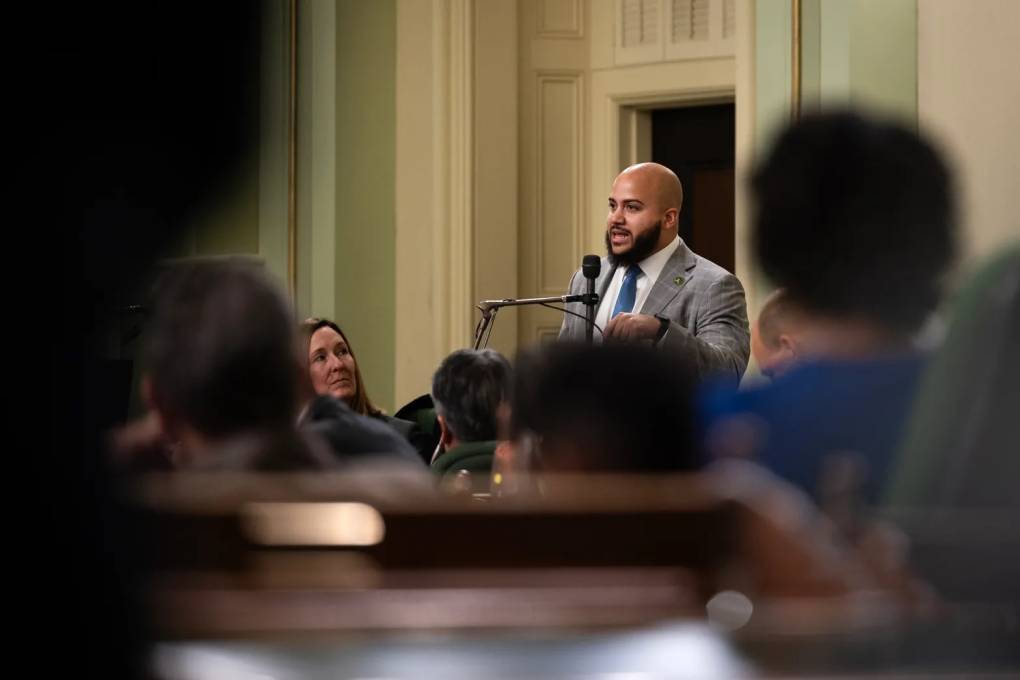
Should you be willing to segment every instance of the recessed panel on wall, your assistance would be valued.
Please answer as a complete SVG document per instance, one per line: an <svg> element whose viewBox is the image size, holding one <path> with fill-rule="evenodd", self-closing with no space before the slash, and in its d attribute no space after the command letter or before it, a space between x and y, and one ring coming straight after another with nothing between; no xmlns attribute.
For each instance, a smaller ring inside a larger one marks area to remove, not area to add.
<svg viewBox="0 0 1020 680"><path fill-rule="evenodd" d="M580 138L583 128L581 101L581 75L569 74L541 74L538 78L538 116L539 126L537 138L538 178L538 233L539 287L543 295L563 294L571 275L578 265L575 259L582 203L580 187L581 176L581 149Z"/></svg>
<svg viewBox="0 0 1020 680"><path fill-rule="evenodd" d="M539 20L538 35L543 38L583 38L583 10L580 0L543 0L538 16Z"/></svg>

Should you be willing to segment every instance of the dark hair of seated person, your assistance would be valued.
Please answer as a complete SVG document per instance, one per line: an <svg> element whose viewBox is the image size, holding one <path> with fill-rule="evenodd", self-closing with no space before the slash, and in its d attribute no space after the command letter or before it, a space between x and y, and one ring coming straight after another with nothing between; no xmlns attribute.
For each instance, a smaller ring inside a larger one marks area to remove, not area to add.
<svg viewBox="0 0 1020 680"><path fill-rule="evenodd" d="M253 265L237 262L200 262L172 268L157 281L154 311L147 330L144 358L157 404L207 436L218 436L253 429L282 431L292 426L298 400L294 344L289 305L281 292Z"/></svg>
<svg viewBox="0 0 1020 680"><path fill-rule="evenodd" d="M233 469L286 470L329 467L334 463L322 443L307 440L295 430L300 371L295 348L296 342L288 300L263 271L247 262L195 262L177 266L163 274L157 282L153 314L147 331L144 354L153 405L171 440L182 441L182 466L201 469Z"/></svg>
<svg viewBox="0 0 1020 680"><path fill-rule="evenodd" d="M762 270L776 286L785 288L790 299L810 313L824 317L866 319L886 329L906 334L915 332L940 299L946 271L956 251L956 204L953 176L932 142L901 124L873 119L846 110L809 114L784 131L753 174L751 187L755 208L752 230L753 249Z"/></svg>
<svg viewBox="0 0 1020 680"><path fill-rule="evenodd" d="M518 358L513 394L512 435L519 442L528 436L539 443L532 467L546 471L651 472L688 471L700 467L701 460L696 447L694 399L696 368L682 357L648 347L629 345L586 345L561 343L522 353Z"/></svg>
<svg viewBox="0 0 1020 680"><path fill-rule="evenodd" d="M437 413L442 416L453 438L462 443L494 440L498 439L497 410L501 403L509 398L511 389L512 369L508 360L493 349L470 350L465 349L453 352L444 359L434 374L432 384L432 393Z"/></svg>

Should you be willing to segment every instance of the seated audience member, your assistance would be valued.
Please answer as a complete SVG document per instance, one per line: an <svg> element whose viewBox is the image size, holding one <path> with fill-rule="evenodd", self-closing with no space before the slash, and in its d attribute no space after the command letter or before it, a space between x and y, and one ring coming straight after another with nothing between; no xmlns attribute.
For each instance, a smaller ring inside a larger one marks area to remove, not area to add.
<svg viewBox="0 0 1020 680"><path fill-rule="evenodd" d="M887 490L886 503L909 508L1020 508L1020 496L1015 492L1020 482L1020 456L1016 455L1020 429L1020 354L1020 241L1005 246L982 263L953 296L947 334L925 374ZM1020 542L1015 542L1019 557Z"/></svg>
<svg viewBox="0 0 1020 680"><path fill-rule="evenodd" d="M751 329L751 351L761 374L769 378L774 378L786 372L795 362L801 352L798 330L803 313L789 300L789 296L781 289L771 293L764 303Z"/></svg>
<svg viewBox="0 0 1020 680"><path fill-rule="evenodd" d="M178 444L174 457L174 467L192 469L251 469L271 471L333 468L334 460L323 442L299 435L294 426L298 403L296 347L289 304L275 286L254 266L237 263L200 263L166 273L158 285L154 311L147 332L144 355L147 372L144 388L162 434Z"/></svg>
<svg viewBox="0 0 1020 680"><path fill-rule="evenodd" d="M299 430L332 454L333 463L349 465L356 463L376 465L387 463L403 463L421 468L422 464L413 447L394 430L378 420L356 414L342 401L328 395L315 395L306 369L292 356L290 360L292 380L296 382L295 403L303 403L297 422ZM168 470L188 466L178 432L165 430L165 419L158 410L152 410L142 418L114 433L113 442L114 450L130 468L137 470ZM260 317L252 317L246 330L252 333L264 332L257 326ZM249 372L254 395L258 393L258 372ZM150 332L154 345L158 336L165 335L167 331L155 326ZM160 381L159 375L147 379L148 390L152 391L152 380ZM229 277L223 273L211 285ZM237 352L245 352L243 344L237 343ZM212 338L215 329L207 325L207 331ZM280 356L269 358L282 365ZM257 285L268 286L270 282L262 281ZM254 286L256 282L250 282L242 285ZM282 366L276 366L282 375ZM226 354L228 348L220 348Z"/></svg>
<svg viewBox="0 0 1020 680"><path fill-rule="evenodd" d="M634 345L607 344L594 346L558 344L523 353L518 360L511 413L516 455L533 459L520 464L535 470L563 472L642 472L689 471L700 467L695 438L694 393L697 368L689 357Z"/></svg>
<svg viewBox="0 0 1020 680"><path fill-rule="evenodd" d="M693 473L713 492L735 499L753 510L747 533L747 552L755 565L757 586L792 595L840 595L862 587L897 590L897 596L914 597L914 587L899 561L884 558L886 547L876 526L862 527L849 543L800 491L752 462L728 460L705 465L697 447L695 401L698 371L691 358L634 345L578 345L556 344L523 353L517 360L511 416L516 460L508 467L525 479L528 473ZM523 479L508 482L510 494L538 489ZM557 488L547 478L540 488L546 494Z"/></svg>
<svg viewBox="0 0 1020 680"><path fill-rule="evenodd" d="M1020 537L1016 523L1020 513L1020 458L1017 454L1020 437L1020 247L1020 241L998 247L997 252L979 264L955 292L949 311L948 332L926 371L883 497L883 514L897 523L909 540L911 562L947 601L989 604L1015 622L1020 609ZM1015 638L1015 623L1009 627Z"/></svg>
<svg viewBox="0 0 1020 680"><path fill-rule="evenodd" d="M424 461L427 466L431 461L431 457L439 443L441 433L436 416L434 401L430 393L426 393L414 398L396 410L393 417L412 422L420 429L423 434L422 442L428 441L428 456Z"/></svg>
<svg viewBox="0 0 1020 680"><path fill-rule="evenodd" d="M799 364L767 386L736 393L726 390L709 391L703 403L707 426L706 446L711 455L750 455L825 503L823 487L854 485L867 500L878 498L912 402L925 359L912 340L939 300L943 276L953 256L955 241L955 203L950 173L936 151L917 134L898 125L876 122L848 112L807 116L784 133L754 175L752 185L756 211L753 226L753 245L763 272L784 290L784 298L798 309L796 353Z"/></svg>
<svg viewBox="0 0 1020 680"><path fill-rule="evenodd" d="M387 415L373 404L369 396L352 347L338 324L326 318L309 318L300 325L307 342L308 370L314 392L319 395L328 395L342 401L356 414L373 418L386 424L408 440L423 460L428 461L432 453L429 447L429 437L413 423Z"/></svg>
<svg viewBox="0 0 1020 680"><path fill-rule="evenodd" d="M338 459L346 463L360 462L377 464L388 463L403 463L422 469L423 464L416 451L406 439L382 421L353 412L345 402L330 395L312 395L309 398L298 419L298 425L301 430L317 434L327 442Z"/></svg>
<svg viewBox="0 0 1020 680"><path fill-rule="evenodd" d="M500 407L508 401L511 387L512 371L509 361L496 351L489 349L476 350L459 350L445 358L433 376L432 393L441 433L440 442L431 463L432 470L446 479L463 471L485 477L486 486L499 436L498 415Z"/></svg>

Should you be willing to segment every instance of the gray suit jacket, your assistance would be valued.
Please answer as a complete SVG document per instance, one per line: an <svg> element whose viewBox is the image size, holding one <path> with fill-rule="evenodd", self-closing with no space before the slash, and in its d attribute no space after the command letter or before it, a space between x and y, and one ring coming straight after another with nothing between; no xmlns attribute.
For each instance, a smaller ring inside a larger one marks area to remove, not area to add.
<svg viewBox="0 0 1020 680"><path fill-rule="evenodd" d="M739 380L746 368L749 355L749 328L743 287L738 279L723 268L691 251L681 239L680 245L667 262L639 312L668 319L671 324L658 346L694 355L700 376L727 374ZM583 341L585 334L584 305L580 303L568 303L565 308L582 316L565 314L559 336L561 340ZM601 272L596 282L596 293L603 296L616 269L603 257ZM569 294L585 293L585 280L579 269L570 280Z"/></svg>

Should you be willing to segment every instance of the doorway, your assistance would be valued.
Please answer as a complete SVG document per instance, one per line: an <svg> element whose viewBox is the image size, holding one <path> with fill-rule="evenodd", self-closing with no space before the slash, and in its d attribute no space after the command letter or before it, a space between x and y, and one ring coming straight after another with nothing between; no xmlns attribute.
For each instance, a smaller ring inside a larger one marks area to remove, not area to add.
<svg viewBox="0 0 1020 680"><path fill-rule="evenodd" d="M735 108L732 103L654 109L650 112L651 160L675 170L683 186L684 195L679 224L679 235L691 249L731 272L735 273L735 206L734 202Z"/></svg>

